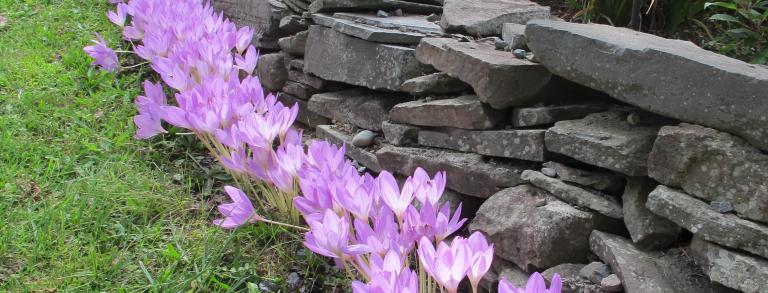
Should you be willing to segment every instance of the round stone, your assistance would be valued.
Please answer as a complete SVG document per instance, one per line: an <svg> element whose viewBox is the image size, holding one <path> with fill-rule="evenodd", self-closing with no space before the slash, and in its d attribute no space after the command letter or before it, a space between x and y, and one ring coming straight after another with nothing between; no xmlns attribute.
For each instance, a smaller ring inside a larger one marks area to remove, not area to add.
<svg viewBox="0 0 768 293"><path fill-rule="evenodd" d="M601 289L607 292L623 292L623 286L621 281L617 275L616 274L612 274L601 280L600 285Z"/></svg>
<svg viewBox="0 0 768 293"><path fill-rule="evenodd" d="M525 59L526 57L527 52L525 50L521 49L515 49L513 52L513 54L516 58L521 59Z"/></svg>
<svg viewBox="0 0 768 293"><path fill-rule="evenodd" d="M541 169L541 173L549 177L557 177L557 173L555 169L551 168L546 168L546 167Z"/></svg>
<svg viewBox="0 0 768 293"><path fill-rule="evenodd" d="M358 133L353 137L352 142L353 145L359 147L366 147L372 145L374 141L374 139L376 135L375 133L369 130L363 130Z"/></svg>

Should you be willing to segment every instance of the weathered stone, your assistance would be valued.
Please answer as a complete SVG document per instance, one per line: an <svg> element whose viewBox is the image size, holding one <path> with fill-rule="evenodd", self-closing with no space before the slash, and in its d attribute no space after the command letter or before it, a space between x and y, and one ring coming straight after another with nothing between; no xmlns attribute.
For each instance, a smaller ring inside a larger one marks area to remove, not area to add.
<svg viewBox="0 0 768 293"><path fill-rule="evenodd" d="M548 195L545 191L529 185L522 185L516 187L505 189L493 195L481 206L469 228L472 232L478 230L486 234L494 244L496 254L530 272L547 268L566 262L580 262L585 260L588 252L588 238L593 225L592 214L578 210ZM536 206L539 199L546 199L546 204L542 206ZM562 249L561 243L569 243L568 249Z"/></svg>
<svg viewBox="0 0 768 293"><path fill-rule="evenodd" d="M424 126L453 127L467 129L485 129L492 128L496 123L502 119L504 112L490 108L489 106L480 102L476 96L462 96L450 99L429 100L431 101L421 100L413 101L399 104L394 107L390 114L392 122Z"/></svg>
<svg viewBox="0 0 768 293"><path fill-rule="evenodd" d="M319 114L334 120L345 122L366 129L377 131L381 130L381 124L389 118L389 110L401 100L401 95L377 92L360 89L352 89L336 92L324 93L313 95L309 102L309 109Z"/></svg>
<svg viewBox="0 0 768 293"><path fill-rule="evenodd" d="M583 264L561 264L548 269L541 273L547 283L550 284L556 272L561 277L562 287L561 293L575 293L598 292L599 286L584 278L579 275L579 271L586 265Z"/></svg>
<svg viewBox="0 0 768 293"><path fill-rule="evenodd" d="M557 173L555 170L555 169L545 167L541 169L541 173L549 177L553 177L553 178L557 177Z"/></svg>
<svg viewBox="0 0 768 293"><path fill-rule="evenodd" d="M374 139L376 135L375 133L369 130L363 130L356 134L351 140L353 145L357 147L367 147L373 144L374 143Z"/></svg>
<svg viewBox="0 0 768 293"><path fill-rule="evenodd" d="M529 274L519 268L516 265L512 264L498 271L498 276L499 280L504 280L515 287L524 288L527 283L528 277L529 279Z"/></svg>
<svg viewBox="0 0 768 293"><path fill-rule="evenodd" d="M420 129L419 127L408 125L402 124L398 124L387 122L383 122L382 126L382 130L384 134L385 139L391 144L398 146L411 143L416 143L418 139L418 133Z"/></svg>
<svg viewBox="0 0 768 293"><path fill-rule="evenodd" d="M542 64L556 74L607 93L618 99L654 113L688 122L704 125L740 135L761 149L768 150L768 127L765 121L768 117L768 97L765 93L768 86L768 68L750 64L702 49L689 42L666 39L628 29L602 25L534 20L527 24L526 33L528 44Z"/></svg>
<svg viewBox="0 0 768 293"><path fill-rule="evenodd" d="M287 81L282 89L283 92L297 97L301 99L306 100L310 99L312 95L318 93L318 90L306 85L296 82L291 81Z"/></svg>
<svg viewBox="0 0 768 293"><path fill-rule="evenodd" d="M308 126L313 127L319 125L323 125L330 124L331 120L316 113L308 109L307 101L298 98L284 93L278 94L278 98L285 106L292 106L295 104L299 104L299 111L296 120Z"/></svg>
<svg viewBox="0 0 768 293"><path fill-rule="evenodd" d="M311 75L303 72L300 70L290 69L288 72L288 80L300 83L309 86L314 89L319 90L327 90L333 88L340 88L337 86L332 86L337 83L330 82Z"/></svg>
<svg viewBox="0 0 768 293"><path fill-rule="evenodd" d="M502 39L508 44L507 47L509 49L521 49L526 48L525 29L525 24L509 23L504 23L502 27Z"/></svg>
<svg viewBox="0 0 768 293"><path fill-rule="evenodd" d="M579 270L578 274L582 277L587 279L596 284L600 284L601 280L611 274L611 270L609 266L604 263L600 262L592 262L586 265L585 265Z"/></svg>
<svg viewBox="0 0 768 293"><path fill-rule="evenodd" d="M282 18L279 23L279 29L284 32L288 34L295 34L304 31L306 31L309 27L307 20L297 15L289 15Z"/></svg>
<svg viewBox="0 0 768 293"><path fill-rule="evenodd" d="M526 127L552 124L558 121L567 120L580 119L590 114L604 111L608 109L608 105L594 104L575 104L571 105L560 105L544 106L524 107L514 108L512 114L512 122L515 127Z"/></svg>
<svg viewBox="0 0 768 293"><path fill-rule="evenodd" d="M473 87L481 101L488 103L496 109L501 109L511 106L518 106L533 102L538 98L537 94L552 80L552 74L541 65L525 60L516 59L508 52L495 50L493 45L485 43L461 42L457 40L445 38L423 38L416 50L416 58L423 63L432 65L439 70L459 79Z"/></svg>
<svg viewBox="0 0 768 293"><path fill-rule="evenodd" d="M768 156L751 146L741 139L720 131L691 124L682 124L678 126L664 127L660 130L649 159L649 176L666 185L680 187L691 195L711 201L729 201L737 213L746 218L768 223Z"/></svg>
<svg viewBox="0 0 768 293"><path fill-rule="evenodd" d="M544 161L545 157L544 146L544 134L545 130L500 130L474 131L452 128L445 128L436 130L423 130L418 133L418 144L434 147L444 148L466 152L474 152L480 154L497 157L512 158L531 161Z"/></svg>
<svg viewBox="0 0 768 293"><path fill-rule="evenodd" d="M653 212L674 222L680 226L705 239L725 246L744 250L768 258L768 227L738 217L730 214L723 214L710 210L707 204L686 194L661 185L649 194L646 206Z"/></svg>
<svg viewBox="0 0 768 293"><path fill-rule="evenodd" d="M333 29L338 32L351 36L372 42L391 44L414 45L427 35L419 33L390 29L386 29L364 24L354 22L349 20L337 18L324 14L314 14L313 19L316 23Z"/></svg>
<svg viewBox="0 0 768 293"><path fill-rule="evenodd" d="M276 0L216 0L211 2L215 10L221 11L232 21L236 23L240 26L247 26L258 29L261 33L254 36L253 43L259 48L271 50L278 49L278 39L287 35L289 33L279 30L279 25L282 18L291 14L291 12L283 2Z"/></svg>
<svg viewBox="0 0 768 293"><path fill-rule="evenodd" d="M623 292L623 286L621 281L616 274L612 274L601 280L600 285L601 289L607 292Z"/></svg>
<svg viewBox="0 0 768 293"><path fill-rule="evenodd" d="M676 241L681 229L675 223L657 215L648 210L645 205L649 194L658 184L644 177L633 177L628 179L622 199L623 203L624 221L628 230L632 240L639 249L646 250L658 250L671 246Z"/></svg>
<svg viewBox="0 0 768 293"><path fill-rule="evenodd" d="M543 164L546 168L553 169L557 177L564 181L573 183L603 191L612 192L623 190L624 186L624 181L622 177L611 172L586 170L573 167L557 162L550 161ZM548 176L552 178L556 176Z"/></svg>
<svg viewBox="0 0 768 293"><path fill-rule="evenodd" d="M511 23L524 24L532 19L542 18L546 19L550 17L550 11L549 7L541 6L533 2L525 0L446 0L444 4L442 18L440 24L443 28L450 32L464 33L475 36L498 35L502 34L502 27L504 23Z"/></svg>
<svg viewBox="0 0 768 293"><path fill-rule="evenodd" d="M306 12L309 7L309 3L304 1L305 0L281 0L289 9L295 13L300 14Z"/></svg>
<svg viewBox="0 0 768 293"><path fill-rule="evenodd" d="M260 81L267 90L275 92L280 91L285 84L288 76L287 70L285 64L285 55L278 53L274 53L270 54L266 54L259 56L256 70Z"/></svg>
<svg viewBox="0 0 768 293"><path fill-rule="evenodd" d="M302 72L303 74L304 64L304 60L302 59L294 58L296 59L291 59L287 62L286 66L289 71L289 75L291 71L295 71Z"/></svg>
<svg viewBox="0 0 768 293"><path fill-rule="evenodd" d="M292 36L280 38L278 42L280 48L284 52L293 56L299 57L304 56L306 44L308 36L308 31L302 31Z"/></svg>
<svg viewBox="0 0 768 293"><path fill-rule="evenodd" d="M312 26L309 31L309 36L306 48L304 72L313 74L321 78L376 89L397 91L405 80L426 74L429 69L419 63L414 56L414 50L406 47L374 43L342 34L331 29L320 26Z"/></svg>
<svg viewBox="0 0 768 293"><path fill-rule="evenodd" d="M322 12L345 11L356 11L367 10L367 11L384 10L391 11L389 10L401 9L406 12L427 14L432 13L439 13L443 8L439 6L406 1L394 0L315 0L309 7L309 12L313 13Z"/></svg>
<svg viewBox="0 0 768 293"><path fill-rule="evenodd" d="M547 150L568 156L589 164L605 168L632 176L644 176L647 172L647 162L658 128L650 126L634 126L627 123L623 112L603 112L589 115L583 119L558 122L546 132L545 139Z"/></svg>
<svg viewBox="0 0 768 293"><path fill-rule="evenodd" d="M342 144L346 145L346 155L355 160L362 165L374 172L379 172L382 170L375 153L360 147L355 146L352 142L353 137L341 131L336 129L331 125L320 125L316 127L316 134L319 138L328 140L330 142L341 146Z"/></svg>
<svg viewBox="0 0 768 293"><path fill-rule="evenodd" d="M734 211L733 206L730 202L726 201L713 201L709 203L709 207L714 211L721 213L728 213Z"/></svg>
<svg viewBox="0 0 768 293"><path fill-rule="evenodd" d="M415 95L423 96L433 94L442 94L459 93L470 88L467 84L442 72L439 72L428 75L418 77L407 80L402 84L401 90L409 93Z"/></svg>
<svg viewBox="0 0 768 293"><path fill-rule="evenodd" d="M461 203L461 217L470 219L474 217L484 200L480 198L468 195L461 194L446 188L442 197L438 200L438 204L442 207L445 203L449 203L452 211L455 211L458 207Z"/></svg>
<svg viewBox="0 0 768 293"><path fill-rule="evenodd" d="M522 174L521 178L528 181L532 184L549 192L561 200L579 206L588 208L609 217L616 219L622 219L623 215L622 207L617 203L603 196L564 182L558 179L549 177L537 171L531 170L525 170Z"/></svg>
<svg viewBox="0 0 768 293"><path fill-rule="evenodd" d="M521 184L520 173L532 165L524 162L517 162L513 165L484 162L481 155L434 149L386 146L377 151L377 157L382 168L404 175L411 175L417 167L421 167L431 174L440 171L445 171L447 175L447 187L460 193L485 198L495 193L501 188L515 186Z"/></svg>
<svg viewBox="0 0 768 293"><path fill-rule="evenodd" d="M364 13L334 13L333 16L337 18L349 20L355 22L386 29L400 30L404 28L405 31L414 32L430 35L442 35L443 33L441 28L436 24L428 20L424 15L412 14L405 16L394 16L385 18L377 17L373 15Z"/></svg>
<svg viewBox="0 0 768 293"><path fill-rule="evenodd" d="M751 255L727 249L713 243L708 242L699 237L695 237L691 243L691 251L696 261L702 268L712 281L719 283L746 293L761 293L768 292L768 260L759 258Z"/></svg>

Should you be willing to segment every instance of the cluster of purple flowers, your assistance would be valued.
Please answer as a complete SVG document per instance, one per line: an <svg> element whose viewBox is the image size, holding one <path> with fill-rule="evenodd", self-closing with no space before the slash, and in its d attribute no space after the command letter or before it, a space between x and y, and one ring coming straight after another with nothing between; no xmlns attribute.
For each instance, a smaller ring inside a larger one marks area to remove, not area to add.
<svg viewBox="0 0 768 293"><path fill-rule="evenodd" d="M432 177L420 168L400 185L391 173L384 171L375 177L367 173L361 175L345 156L345 149L322 141L313 141L305 148L302 142L302 132L292 127L298 111L298 106L286 107L274 95L265 93L253 72L257 62L258 51L251 44L254 31L248 27L238 28L202 0L110 0L117 8L106 16L123 30L123 39L133 44L133 53L147 61L173 93L176 102L169 103L163 84L144 81L144 95L136 98L138 113L134 118L137 139L146 139L165 132L163 123L190 130L233 176L240 186L255 196L260 210L280 217L294 227L302 223L301 216L309 227L304 244L314 252L331 258L355 280L352 285L354 292L432 292L440 288L456 293L461 281L467 278L474 290L490 267L493 257L493 246L478 232L466 237L448 237L461 228L466 221L460 217L461 205L452 214L449 203L440 204L446 181L445 172L439 172ZM217 207L225 218L214 220L214 224L230 229L255 221L272 222L258 215L251 200L243 190L229 186L224 189L233 201ZM83 49L106 71L115 71L121 68L116 52L108 47L98 34L94 45ZM534 274L525 291L501 283L500 292L559 292L559 281L547 290L540 275Z"/></svg>

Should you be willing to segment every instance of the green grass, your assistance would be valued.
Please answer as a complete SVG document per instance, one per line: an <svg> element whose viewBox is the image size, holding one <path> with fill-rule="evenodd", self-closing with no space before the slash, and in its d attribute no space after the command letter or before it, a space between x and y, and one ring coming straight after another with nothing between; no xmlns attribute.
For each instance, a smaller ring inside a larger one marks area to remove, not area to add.
<svg viewBox="0 0 768 293"><path fill-rule="evenodd" d="M199 147L188 138L170 135L149 141L134 140L131 118L135 113L133 102L145 78L152 78L146 68L138 71L109 74L92 69L82 49L97 31L102 33L110 45L127 47L119 42L119 30L107 21L104 13L110 8L106 0L0 0L0 15L8 19L7 25L0 26L0 220L0 291L21 292L56 289L60 292L133 292L140 291L173 292L248 291L248 283L258 284L266 281L281 284L289 270L309 276L325 265L319 258L294 259L302 239L278 228L255 224L229 233L211 225L215 203L221 200L221 183L215 167L199 168L206 160Z"/></svg>

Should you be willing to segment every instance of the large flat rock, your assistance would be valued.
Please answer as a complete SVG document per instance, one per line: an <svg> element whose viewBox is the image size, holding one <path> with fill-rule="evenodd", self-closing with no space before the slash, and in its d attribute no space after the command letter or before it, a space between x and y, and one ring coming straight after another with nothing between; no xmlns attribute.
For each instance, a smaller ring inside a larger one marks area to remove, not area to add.
<svg viewBox="0 0 768 293"><path fill-rule="evenodd" d="M404 81L428 73L429 69L417 61L414 55L414 49L398 46L370 42L340 33L332 29L313 25L310 29L305 51L304 71L324 79L342 82L374 89L395 91L399 90Z"/></svg>
<svg viewBox="0 0 768 293"><path fill-rule="evenodd" d="M284 54L280 53L272 53L270 54L264 54L259 56L256 71L260 81L267 90L274 92L280 91L285 84L288 78L288 72L285 65L286 59Z"/></svg>
<svg viewBox="0 0 768 293"><path fill-rule="evenodd" d="M236 23L240 26L249 26L250 28L259 30L262 34L254 34L253 44L259 48L271 50L279 49L278 44L279 38L287 36L289 32L281 31L279 27L281 19L292 14L289 8L283 2L276 0L213 0L212 4L215 10L221 11L232 21Z"/></svg>
<svg viewBox="0 0 768 293"><path fill-rule="evenodd" d="M346 11L370 11L383 10L388 11L390 10L401 9L406 12L419 13L423 13L427 14L432 13L440 13L443 7L435 5L419 3L415 2L395 0L314 0L307 10L312 13L323 12Z"/></svg>
<svg viewBox="0 0 768 293"><path fill-rule="evenodd" d="M489 156L518 159L522 160L543 162L545 160L544 141L544 134L545 130L496 130L478 131L450 128L445 129L423 130L418 133L418 143L421 145L456 150L466 152L472 152Z"/></svg>
<svg viewBox="0 0 768 293"><path fill-rule="evenodd" d="M410 79L405 81L402 86L402 91L404 91L414 95L423 96L434 94L438 95L445 94L459 93L468 89L469 89L469 85L445 73L439 72Z"/></svg>
<svg viewBox="0 0 768 293"><path fill-rule="evenodd" d="M768 292L768 260L759 258L751 255L727 249L716 244L706 241L699 237L694 237L691 246L691 251L698 264L700 264L704 271L709 277L713 281L746 293L759 293Z"/></svg>
<svg viewBox="0 0 768 293"><path fill-rule="evenodd" d="M478 230L489 236L495 247L495 253L502 258L512 262L526 271L539 271L563 263L585 261L589 250L588 240L594 224L592 214L574 208L565 203L554 198L542 190L530 185L521 185L502 190L490 197L479 209L469 228L472 232ZM568 243L568 249L563 249L562 243Z"/></svg>
<svg viewBox="0 0 768 293"><path fill-rule="evenodd" d="M527 170L522 173L521 178L542 189L547 191L559 199L574 205L587 208L614 219L623 219L623 214L622 207L616 202L611 200L603 195L597 194L579 187L564 182L558 179L549 177L539 172L531 170Z"/></svg>
<svg viewBox="0 0 768 293"><path fill-rule="evenodd" d="M580 119L590 114L608 110L609 105L601 104L572 104L568 105L550 105L526 107L514 107L512 114L512 122L515 127L525 127L545 125L550 125L558 121Z"/></svg>
<svg viewBox="0 0 768 293"><path fill-rule="evenodd" d="M558 122L546 132L545 139L547 150L565 155L595 166L601 167L631 176L643 176L647 174L647 167L648 155L651 151L658 127L633 125L629 124L626 120L626 113L615 111L592 114L580 120L571 120Z"/></svg>
<svg viewBox="0 0 768 293"><path fill-rule="evenodd" d="M542 18L546 19L550 17L550 11L549 7L539 5L533 2L526 0L445 0L442 18L439 24L447 31L467 34L475 36L497 35L501 35L503 23L509 23L524 24L533 19Z"/></svg>
<svg viewBox="0 0 768 293"><path fill-rule="evenodd" d="M768 68L750 64L723 56L700 48L689 42L667 39L622 28L600 25L534 20L527 25L526 34L528 44L542 64L554 73L581 84L603 91L620 100L658 114L702 125L737 134L763 150L768 150L768 126L765 122L768 117Z"/></svg>
<svg viewBox="0 0 768 293"><path fill-rule="evenodd" d="M449 99L427 100L425 99L407 102L396 105L392 110L390 114L392 122L422 126L451 127L466 129L489 129L496 125L503 117L504 112L494 109L483 103L475 95L469 95Z"/></svg>
<svg viewBox="0 0 768 293"><path fill-rule="evenodd" d="M664 127L660 130L649 159L649 175L663 184L681 188L690 194L708 201L729 201L736 212L746 218L768 223L768 156L739 138L710 128L688 124L677 126Z"/></svg>
<svg viewBox="0 0 768 293"><path fill-rule="evenodd" d="M401 16L393 15L384 18L376 16L375 13L362 13L341 12L332 14L334 17L372 26L385 29L402 30L429 35L443 35L443 32L440 26L432 22L428 21L426 15L413 14L409 14Z"/></svg>
<svg viewBox="0 0 768 293"><path fill-rule="evenodd" d="M418 133L421 129L419 127L410 125L393 123L387 122L382 123L382 131L384 135L387 142L393 145L399 146L412 143L416 143L418 140Z"/></svg>
<svg viewBox="0 0 768 293"><path fill-rule="evenodd" d="M382 28L335 17L327 14L314 14L313 19L317 24L334 29L334 30L347 35L373 42L408 45L418 44L421 39L427 35L419 33Z"/></svg>
<svg viewBox="0 0 768 293"><path fill-rule="evenodd" d="M309 110L331 119L350 124L363 128L375 131L379 131L383 122L388 120L389 116L389 110L403 98L399 95L395 94L377 92L361 89L351 89L337 92L322 93L313 95L308 104Z"/></svg>
<svg viewBox="0 0 768 293"><path fill-rule="evenodd" d="M517 59L509 52L495 50L494 46L488 43L462 42L458 40L445 38L423 38L416 50L416 58L423 63L432 65L437 69L461 80L472 86L481 101L485 102L497 109L501 109L511 106L519 106L534 102L538 98L537 94L551 81L552 75L548 70L539 64L526 60Z"/></svg>
<svg viewBox="0 0 768 293"><path fill-rule="evenodd" d="M622 177L616 173L604 170L589 170L575 167L557 162L551 161L543 164L543 167L549 168L555 171L557 178L563 181L577 184L598 190L609 192L616 192L624 189L624 181Z"/></svg>
<svg viewBox="0 0 768 293"><path fill-rule="evenodd" d="M731 214L722 214L710 209L707 204L686 194L661 185L649 194L646 206L653 212L674 222L680 226L707 240L721 245L746 251L768 258L768 227L743 219Z"/></svg>
<svg viewBox="0 0 768 293"><path fill-rule="evenodd" d="M373 151L355 146L352 143L352 136L336 128L332 125L320 125L316 127L316 134L319 138L327 140L330 142L339 146L345 145L346 149L346 155L372 171L377 173L381 171L381 167L378 163L378 159Z"/></svg>
<svg viewBox="0 0 768 293"><path fill-rule="evenodd" d="M312 111L308 107L308 102L297 97L286 93L282 93L278 95L278 100L282 102L284 105L291 106L295 104L299 104L299 111L296 120L307 126L312 127L316 127L314 126L329 124L331 120Z"/></svg>
<svg viewBox="0 0 768 293"><path fill-rule="evenodd" d="M431 174L440 171L445 171L447 175L447 187L460 193L477 197L486 198L497 192L502 188L515 186L523 183L520 177L521 172L533 165L523 162L517 162L513 165L509 164L500 164L484 161L481 155L444 150L406 147L385 146L377 151L377 157L382 168L403 175L410 175L418 167L422 167Z"/></svg>
<svg viewBox="0 0 768 293"><path fill-rule="evenodd" d="M680 227L673 222L657 215L648 210L645 205L649 194L659 184L649 179L644 177L632 177L627 180L626 186L622 197L624 217L624 222L633 242L639 249L646 250L657 250L669 247L676 241L681 231Z"/></svg>

